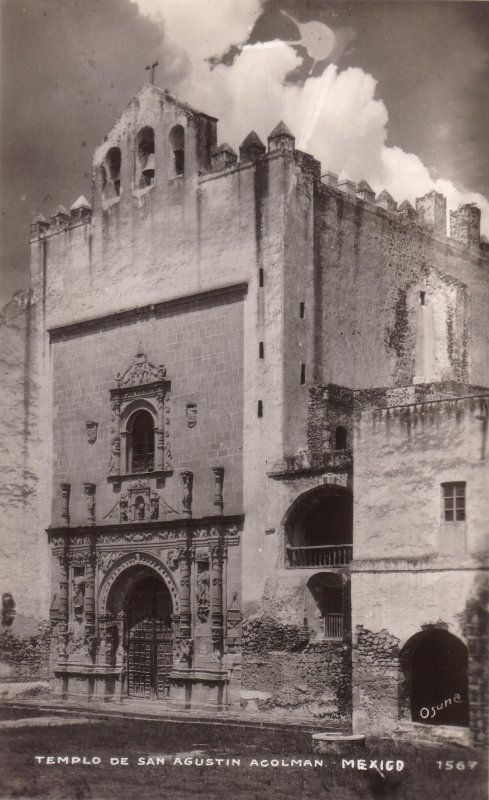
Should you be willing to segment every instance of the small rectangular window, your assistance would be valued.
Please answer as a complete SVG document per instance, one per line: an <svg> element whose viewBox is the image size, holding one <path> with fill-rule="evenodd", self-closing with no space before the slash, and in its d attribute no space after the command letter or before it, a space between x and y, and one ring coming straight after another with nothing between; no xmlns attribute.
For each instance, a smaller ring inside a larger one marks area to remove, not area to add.
<svg viewBox="0 0 489 800"><path fill-rule="evenodd" d="M306 368L304 362L301 366L300 381L301 385L303 385L305 384L306 376Z"/></svg>
<svg viewBox="0 0 489 800"><path fill-rule="evenodd" d="M259 358L262 359L264 358L264 343L265 342L261 341L259 343Z"/></svg>
<svg viewBox="0 0 489 800"><path fill-rule="evenodd" d="M259 271L259 287L262 288L263 288L264 284L264 272L263 268L260 268Z"/></svg>
<svg viewBox="0 0 489 800"><path fill-rule="evenodd" d="M262 400L258 400L257 409L257 414L258 418L262 418L263 416L263 404Z"/></svg>
<svg viewBox="0 0 489 800"><path fill-rule="evenodd" d="M300 302L300 318L303 319L305 315L305 304L304 302Z"/></svg>
<svg viewBox="0 0 489 800"><path fill-rule="evenodd" d="M443 490L444 510L444 517L445 521L455 522L464 521L466 518L466 486L465 482L450 482L442 485Z"/></svg>

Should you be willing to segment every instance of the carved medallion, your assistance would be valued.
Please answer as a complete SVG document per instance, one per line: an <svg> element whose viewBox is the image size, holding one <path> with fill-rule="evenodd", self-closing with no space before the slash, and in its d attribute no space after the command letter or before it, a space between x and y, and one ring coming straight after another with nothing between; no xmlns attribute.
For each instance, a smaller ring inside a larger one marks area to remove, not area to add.
<svg viewBox="0 0 489 800"><path fill-rule="evenodd" d="M187 403L186 408L186 413L187 427L191 428L195 427L197 423L197 405L194 403Z"/></svg>
<svg viewBox="0 0 489 800"><path fill-rule="evenodd" d="M85 422L87 434L88 443L92 444L96 442L97 436L98 422L91 420Z"/></svg>

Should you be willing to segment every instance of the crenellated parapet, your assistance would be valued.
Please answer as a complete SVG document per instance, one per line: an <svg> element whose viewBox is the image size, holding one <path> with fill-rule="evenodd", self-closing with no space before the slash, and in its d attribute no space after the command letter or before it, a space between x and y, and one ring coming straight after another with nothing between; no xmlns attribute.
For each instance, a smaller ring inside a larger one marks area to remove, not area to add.
<svg viewBox="0 0 489 800"><path fill-rule="evenodd" d="M71 206L69 213L63 205L58 205L54 211L50 216L49 221L41 214L36 215L31 224L30 237L31 242L37 241L57 234L63 233L81 224L86 224L90 223L92 215L92 208L90 204L82 194Z"/></svg>

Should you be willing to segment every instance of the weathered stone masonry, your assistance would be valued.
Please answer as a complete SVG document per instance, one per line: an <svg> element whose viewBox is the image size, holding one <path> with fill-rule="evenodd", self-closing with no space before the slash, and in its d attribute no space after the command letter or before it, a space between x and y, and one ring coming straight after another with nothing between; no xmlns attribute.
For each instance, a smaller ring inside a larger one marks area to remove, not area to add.
<svg viewBox="0 0 489 800"><path fill-rule="evenodd" d="M446 198L435 192L399 205L385 190L377 195L366 182L340 181L309 155L296 150L294 136L282 122L268 136L268 149L252 131L236 153L228 144L217 146L217 121L154 86L145 86L125 109L94 154L93 196L34 220L31 231L31 289L28 303L18 301L18 330L7 326L19 354L8 367L10 402L2 441L6 453L24 441L4 475L6 534L2 621L10 648L4 672L14 676L17 639L37 635L37 627L51 616L50 670L61 693L109 699L140 696L182 706L240 707L334 720L357 731L417 733L419 705L430 699L416 677L424 658L450 656L457 665L443 682L451 723L478 744L483 740L487 682L483 666L486 621L480 610L487 564L487 454L489 273L487 247L480 239L480 214L472 205L452 211L446 237ZM51 591L47 586L48 561L47 528L51 547ZM20 388L26 400L22 410L16 401Z"/></svg>

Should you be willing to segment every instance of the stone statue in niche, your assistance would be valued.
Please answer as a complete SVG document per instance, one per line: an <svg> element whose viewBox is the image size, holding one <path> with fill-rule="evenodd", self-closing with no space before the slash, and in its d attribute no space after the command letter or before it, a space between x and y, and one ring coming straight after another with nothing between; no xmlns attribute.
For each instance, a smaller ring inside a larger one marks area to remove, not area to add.
<svg viewBox="0 0 489 800"><path fill-rule="evenodd" d="M83 484L87 507L87 524L95 524L95 508L96 502L95 497L96 487L95 483L91 482L84 482Z"/></svg>
<svg viewBox="0 0 489 800"><path fill-rule="evenodd" d="M78 576L73 578L73 607L74 613L76 617L81 617L83 612L84 604L84 598L85 578L82 576Z"/></svg>
<svg viewBox="0 0 489 800"><path fill-rule="evenodd" d="M98 422L91 420L85 421L88 442L91 444L95 443L97 439Z"/></svg>
<svg viewBox="0 0 489 800"><path fill-rule="evenodd" d="M115 620L108 620L105 629L105 636L104 636L106 660L110 663L116 658L120 635L118 626Z"/></svg>
<svg viewBox="0 0 489 800"><path fill-rule="evenodd" d="M126 494L121 494L119 501L120 522L128 522L128 498Z"/></svg>
<svg viewBox="0 0 489 800"><path fill-rule="evenodd" d="M84 636L84 650L86 655L93 659L97 651L99 643L99 638L96 634Z"/></svg>
<svg viewBox="0 0 489 800"><path fill-rule="evenodd" d="M152 493L150 500L150 520L159 520L159 495L156 493Z"/></svg>
<svg viewBox="0 0 489 800"><path fill-rule="evenodd" d="M187 427L191 428L195 427L197 422L197 405L194 403L187 403L186 408L186 413Z"/></svg>
<svg viewBox="0 0 489 800"><path fill-rule="evenodd" d="M84 642L84 625L79 618L75 616L75 618L69 630L69 644L68 649L70 654L78 652L83 648Z"/></svg>
<svg viewBox="0 0 489 800"><path fill-rule="evenodd" d="M145 504L143 496L137 496L135 503L135 519L142 522L145 518Z"/></svg>
<svg viewBox="0 0 489 800"><path fill-rule="evenodd" d="M57 650L58 658L62 659L66 658L67 654L68 654L70 634L65 630L58 633L58 641Z"/></svg>
<svg viewBox="0 0 489 800"><path fill-rule="evenodd" d="M6 627L10 627L13 623L16 614L15 607L15 602L11 592L7 592L2 595L2 625Z"/></svg>
<svg viewBox="0 0 489 800"><path fill-rule="evenodd" d="M201 622L205 622L209 613L209 570L208 563L204 562L198 562L198 569L196 585L196 594L197 614Z"/></svg>
<svg viewBox="0 0 489 800"><path fill-rule="evenodd" d="M182 508L183 513L187 516L191 516L192 512L193 475L193 472L189 470L182 470L180 473L183 485Z"/></svg>
<svg viewBox="0 0 489 800"><path fill-rule="evenodd" d="M179 638L176 643L176 661L179 663L183 663L190 664L191 659L193 652L193 640L191 639Z"/></svg>

